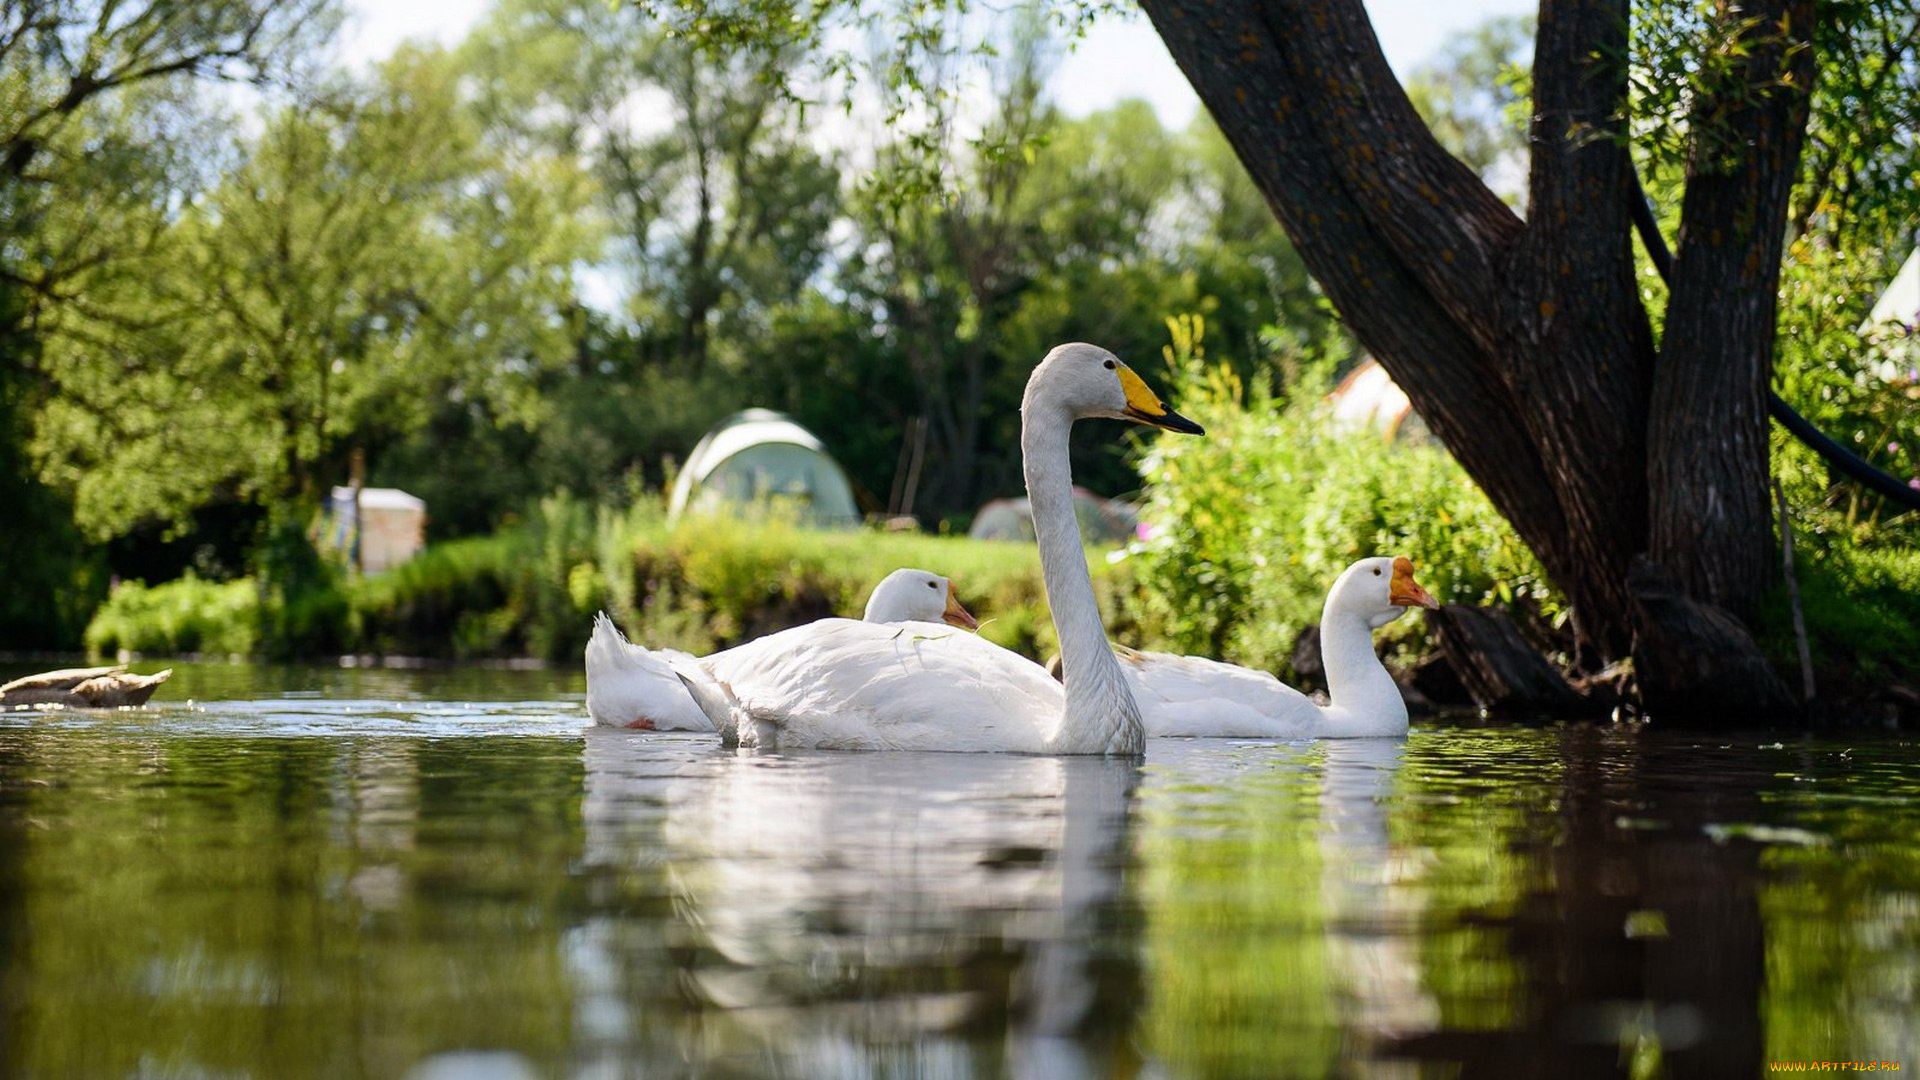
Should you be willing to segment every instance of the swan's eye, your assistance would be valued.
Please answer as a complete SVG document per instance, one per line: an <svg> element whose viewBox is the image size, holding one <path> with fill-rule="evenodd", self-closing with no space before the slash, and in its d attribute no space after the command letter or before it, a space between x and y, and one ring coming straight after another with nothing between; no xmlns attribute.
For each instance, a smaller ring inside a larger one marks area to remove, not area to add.
<svg viewBox="0 0 1920 1080"><path fill-rule="evenodd" d="M1104 362L1103 366L1108 370L1115 370L1116 364L1114 360L1109 359Z"/></svg>

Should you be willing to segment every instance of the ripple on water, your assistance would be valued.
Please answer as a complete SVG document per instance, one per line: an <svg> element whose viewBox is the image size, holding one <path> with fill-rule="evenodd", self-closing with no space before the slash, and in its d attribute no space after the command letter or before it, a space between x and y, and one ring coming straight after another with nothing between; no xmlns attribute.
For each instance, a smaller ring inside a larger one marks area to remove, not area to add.
<svg viewBox="0 0 1920 1080"><path fill-rule="evenodd" d="M589 728L576 673L370 673L185 671L172 698L138 713L16 712L0 718L0 969L29 1003L0 1071L25 1075L439 1075L492 1063L542 1076L659 1075L1225 1076L1419 1071L1506 1076L1517 1059L1603 1074L1656 1059L1671 1075L1761 1071L1765 1059L1913 1058L1911 977L1920 963L1920 751L1908 740L1693 736L1630 728L1423 725L1402 741L1152 740L1142 762L992 755L733 753L708 736Z"/></svg>

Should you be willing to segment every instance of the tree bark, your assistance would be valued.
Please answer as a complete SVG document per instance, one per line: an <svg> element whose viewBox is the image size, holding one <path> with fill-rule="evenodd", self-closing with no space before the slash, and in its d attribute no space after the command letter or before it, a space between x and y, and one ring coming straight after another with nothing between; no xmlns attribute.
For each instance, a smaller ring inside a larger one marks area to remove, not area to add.
<svg viewBox="0 0 1920 1080"><path fill-rule="evenodd" d="M1720 70L1708 62L1710 92L1692 108L1692 144L1660 360L1656 369L1649 440L1650 553L1688 592L1746 619L1753 617L1769 578L1769 545L1753 540L1771 536L1766 391L1770 386L1777 289L1787 207L1806 126L1813 76L1814 0L1751 0L1727 4L1727 18L1750 20L1737 36L1748 52Z"/></svg>
<svg viewBox="0 0 1920 1080"><path fill-rule="evenodd" d="M1143 0L1149 17L1339 312L1533 551L1572 603L1576 627L1594 660L1625 657L1650 614L1627 585L1634 558L1651 550L1699 600L1750 615L1763 584L1771 538L1765 502L1767 360L1785 209L1811 84L1812 51L1783 47L1780 27L1796 42L1811 33L1811 0L1772 0L1725 8L1721 20L1753 19L1754 59L1725 72L1718 92L1695 105L1753 137L1718 144L1717 171L1697 167L1686 205L1682 265L1659 354L1634 276L1626 111L1630 0L1542 0L1535 56L1528 219L1523 223L1430 135L1388 67L1360 0Z"/></svg>
<svg viewBox="0 0 1920 1080"><path fill-rule="evenodd" d="M1449 605L1427 615L1440 634L1440 649L1476 706L1484 710L1523 715L1563 717L1604 714L1608 705L1582 697L1524 638L1503 608Z"/></svg>
<svg viewBox="0 0 1920 1080"><path fill-rule="evenodd" d="M1539 238L1432 137L1391 73L1359 0L1299 0L1274 4L1235 0L1201 8L1150 0L1143 6L1322 286L1359 338L1400 384L1428 424L1482 487L1568 595L1582 633L1607 655L1623 654L1631 637L1623 581L1627 562L1643 540L1631 527L1644 519L1644 477L1619 450L1633 441L1613 410L1596 411L1581 377L1603 369L1626 381L1645 367L1591 344L1588 356L1563 359L1547 351L1577 341L1580 324L1605 322L1602 312L1584 314L1567 294L1607 274L1601 253L1555 250L1554 237L1582 231L1580 220L1561 221L1555 234ZM1557 171L1548 187L1573 214L1606 213L1579 185L1603 166ZM1550 150L1557 156L1578 148L1619 161L1618 153L1562 138ZM1535 416L1526 406L1554 393L1570 398ZM1542 263L1554 267L1551 294L1533 276ZM1624 43L1624 10L1615 35Z"/></svg>

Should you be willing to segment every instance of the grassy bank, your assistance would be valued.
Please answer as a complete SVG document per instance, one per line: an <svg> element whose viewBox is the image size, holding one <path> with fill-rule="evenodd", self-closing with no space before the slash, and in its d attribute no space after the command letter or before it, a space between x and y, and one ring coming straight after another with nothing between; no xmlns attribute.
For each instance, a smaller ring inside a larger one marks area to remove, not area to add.
<svg viewBox="0 0 1920 1080"><path fill-rule="evenodd" d="M95 655L119 652L314 657L358 653L454 660L533 657L562 663L578 661L595 612L604 608L639 641L698 652L722 648L773 630L833 614L858 616L873 585L890 570L913 565L951 576L991 640L1038 659L1054 647L1035 550L1031 546L904 533L811 531L784 524L702 518L669 529L651 499L620 512L558 497L544 502L524 521L491 536L434 545L406 564L381 574L357 578L342 573L283 602L265 596L250 578L216 584L190 577L153 587L131 582L118 589L89 624L85 644ZM1114 566L1095 552L1092 561L1106 610L1120 633L1129 623L1131 580L1126 563Z"/></svg>

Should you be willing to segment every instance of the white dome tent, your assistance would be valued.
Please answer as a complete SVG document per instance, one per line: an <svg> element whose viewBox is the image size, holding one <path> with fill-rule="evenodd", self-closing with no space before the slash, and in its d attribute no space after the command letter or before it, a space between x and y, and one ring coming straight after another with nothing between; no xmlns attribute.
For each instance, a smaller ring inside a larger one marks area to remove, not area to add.
<svg viewBox="0 0 1920 1080"><path fill-rule="evenodd" d="M675 480L669 503L669 521L676 521L685 513L750 513L767 511L793 513L801 522L820 527L855 527L861 521L848 478L817 437L780 412L755 408L736 413L715 426L697 444Z"/></svg>

